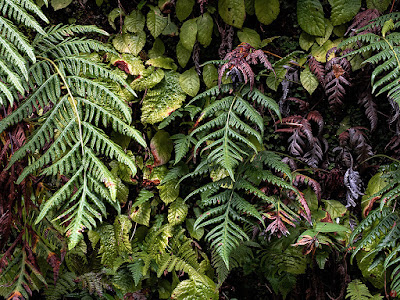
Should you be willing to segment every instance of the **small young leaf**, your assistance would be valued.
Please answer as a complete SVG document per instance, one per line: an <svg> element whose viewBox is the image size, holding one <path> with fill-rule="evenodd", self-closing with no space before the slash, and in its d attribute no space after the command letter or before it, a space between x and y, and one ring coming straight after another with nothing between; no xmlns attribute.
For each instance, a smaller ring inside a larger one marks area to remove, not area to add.
<svg viewBox="0 0 400 300"><path fill-rule="evenodd" d="M308 92L311 95L315 90L318 87L319 83L316 77L309 69L309 67L306 67L300 74L300 81L303 86Z"/></svg>
<svg viewBox="0 0 400 300"><path fill-rule="evenodd" d="M51 0L51 5L55 11L62 9L66 7L70 4L71 4L73 0Z"/></svg>
<svg viewBox="0 0 400 300"><path fill-rule="evenodd" d="M319 0L297 0L297 16L298 22L300 26L303 30L311 35L324 36L325 32L325 27L324 14L322 5Z"/></svg>
<svg viewBox="0 0 400 300"><path fill-rule="evenodd" d="M263 0L255 0L254 4L255 12L256 15L259 21L265 25L269 25L270 24L278 17L280 10L280 5L279 0L271 0L267 1Z"/></svg>

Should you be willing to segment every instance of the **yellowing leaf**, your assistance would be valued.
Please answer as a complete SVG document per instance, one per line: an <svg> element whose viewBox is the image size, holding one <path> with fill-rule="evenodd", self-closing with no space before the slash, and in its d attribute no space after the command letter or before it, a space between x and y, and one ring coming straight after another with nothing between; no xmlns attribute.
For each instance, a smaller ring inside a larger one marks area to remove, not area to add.
<svg viewBox="0 0 400 300"><path fill-rule="evenodd" d="M177 67L172 58L168 57L164 57L160 56L161 57L152 58L148 60L147 60L145 64L148 65L155 67L172 70L176 70Z"/></svg>
<svg viewBox="0 0 400 300"><path fill-rule="evenodd" d="M199 77L195 69L196 68L191 68L179 76L179 82L182 89L184 91L190 96L195 97L197 94L200 88L200 82Z"/></svg>
<svg viewBox="0 0 400 300"><path fill-rule="evenodd" d="M298 22L301 28L306 32L311 35L324 36L325 32L325 27L324 14L322 5L319 0L297 0L297 16Z"/></svg>
<svg viewBox="0 0 400 300"><path fill-rule="evenodd" d="M66 7L73 2L71 1L73 0L51 0L51 6L53 7L54 11L65 8Z"/></svg>
<svg viewBox="0 0 400 300"><path fill-rule="evenodd" d="M145 68L141 59L131 54L123 54L118 56L114 55L113 54L110 58L110 63L115 66L116 66L120 69L131 75L138 75L143 73L145 69Z"/></svg>
<svg viewBox="0 0 400 300"><path fill-rule="evenodd" d="M196 41L197 29L197 23L196 19L191 19L185 22L184 22L181 28L180 36L180 40L182 44L187 50L192 51L194 45Z"/></svg>
<svg viewBox="0 0 400 300"><path fill-rule="evenodd" d="M335 218L341 217L346 213L347 209L343 204L338 201L334 200L322 200L325 205L325 210L328 212L332 219L337 219Z"/></svg>
<svg viewBox="0 0 400 300"><path fill-rule="evenodd" d="M166 164L170 159L172 154L173 147L173 143L170 137L169 133L163 130L159 130L150 141L150 148L154 158L154 162L153 167L154 167Z"/></svg>
<svg viewBox="0 0 400 300"><path fill-rule="evenodd" d="M141 76L139 76L134 80L132 81L130 85L134 90L139 91L143 91L143 90L151 88L158 84L164 77L164 71L161 69L156 69L153 67L149 67L149 68L145 70Z"/></svg>
<svg viewBox="0 0 400 300"><path fill-rule="evenodd" d="M303 86L311 96L312 92L313 93L318 86L319 83L318 80L314 74L310 71L308 65L300 74L300 81Z"/></svg>
<svg viewBox="0 0 400 300"><path fill-rule="evenodd" d="M177 198L170 206L168 210L168 222L172 225L177 225L183 222L185 219L187 215L188 211L188 207L184 202L182 198Z"/></svg>
<svg viewBox="0 0 400 300"><path fill-rule="evenodd" d="M237 28L241 28L244 22L246 14L245 9L245 5L244 0L219 0L218 3L218 10L220 15L224 22Z"/></svg>
<svg viewBox="0 0 400 300"><path fill-rule="evenodd" d="M255 12L256 15L259 21L265 25L269 25L270 24L278 17L280 10L280 5L279 0L255 0L254 4Z"/></svg>
<svg viewBox="0 0 400 300"><path fill-rule="evenodd" d="M130 53L134 55L137 55L143 48L146 42L146 35L143 31L138 34L131 34L127 33L123 34L118 34L113 40L113 45L117 51L124 53Z"/></svg>

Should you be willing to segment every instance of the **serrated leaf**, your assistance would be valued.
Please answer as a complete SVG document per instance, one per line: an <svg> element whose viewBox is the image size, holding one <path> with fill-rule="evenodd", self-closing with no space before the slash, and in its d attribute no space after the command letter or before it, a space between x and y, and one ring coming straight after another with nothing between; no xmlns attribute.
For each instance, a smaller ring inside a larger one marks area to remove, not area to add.
<svg viewBox="0 0 400 300"><path fill-rule="evenodd" d="M315 36L310 35L307 33L303 31L300 36L299 40L299 44L302 49L306 51L308 51L314 43L315 41Z"/></svg>
<svg viewBox="0 0 400 300"><path fill-rule="evenodd" d="M219 0L218 3L218 11L220 15L224 22L237 28L241 28L243 25L245 18L246 14L245 9L245 5L244 0Z"/></svg>
<svg viewBox="0 0 400 300"><path fill-rule="evenodd" d="M168 222L172 225L177 225L183 223L187 215L188 211L188 207L184 202L182 198L177 198L170 206L168 210Z"/></svg>
<svg viewBox="0 0 400 300"><path fill-rule="evenodd" d="M325 19L325 36L323 37L316 37L315 40L320 46L324 44L330 37L332 33L333 29L332 23L327 19Z"/></svg>
<svg viewBox="0 0 400 300"><path fill-rule="evenodd" d="M130 218L135 222L142 225L149 226L151 209L150 203L146 202L142 204L141 204L137 207L132 207L131 213L130 214Z"/></svg>
<svg viewBox="0 0 400 300"><path fill-rule="evenodd" d="M174 201L179 197L179 188L178 181L177 179L175 180L171 180L162 185L158 185L157 188L159 191L159 195L161 200L166 204L172 203Z"/></svg>
<svg viewBox="0 0 400 300"><path fill-rule="evenodd" d="M166 164L170 159L172 154L173 147L173 143L170 137L169 133L163 130L159 130L150 141L150 148L154 158L154 162L153 167L154 167Z"/></svg>
<svg viewBox="0 0 400 300"><path fill-rule="evenodd" d="M66 7L70 4L71 4L73 0L51 0L51 5L55 11L62 9Z"/></svg>
<svg viewBox="0 0 400 300"><path fill-rule="evenodd" d="M311 35L324 36L325 32L325 27L324 14L322 5L319 0L297 0L297 16L298 22L301 28L306 32Z"/></svg>
<svg viewBox="0 0 400 300"><path fill-rule="evenodd" d="M191 68L179 76L179 82L181 87L183 91L189 95L189 96L194 97L196 96L200 88L200 82L199 77L195 69L196 68Z"/></svg>
<svg viewBox="0 0 400 300"><path fill-rule="evenodd" d="M124 29L130 32L137 33L143 31L145 23L145 18L143 14L142 14L140 10L133 10L129 15L125 17L124 22Z"/></svg>
<svg viewBox="0 0 400 300"><path fill-rule="evenodd" d="M255 48L257 49L260 48L261 43L261 39L259 34L254 30L249 28L244 27L243 29L237 32L238 37L240 41L240 42L249 44Z"/></svg>
<svg viewBox="0 0 400 300"><path fill-rule="evenodd" d="M136 56L143 48L146 42L146 35L143 31L138 34L131 34L127 33L123 34L118 34L113 40L113 45L117 51L121 52L122 53L130 53Z"/></svg>
<svg viewBox="0 0 400 300"><path fill-rule="evenodd" d="M200 44L205 47L206 47L210 44L212 40L213 26L213 20L210 14L207 12L197 18L197 39Z"/></svg>
<svg viewBox="0 0 400 300"><path fill-rule="evenodd" d="M346 213L347 209L343 204L338 201L334 200L322 200L325 206L325 210L328 212L332 219L337 219L335 218L341 217Z"/></svg>
<svg viewBox="0 0 400 300"><path fill-rule="evenodd" d="M147 60L145 64L148 65L155 67L160 68L171 70L176 70L177 68L176 64L175 64L173 59L169 57L165 57L159 56L161 57L150 58L152 59Z"/></svg>
<svg viewBox="0 0 400 300"><path fill-rule="evenodd" d="M351 20L357 14L361 7L361 0L329 0L329 2L332 8L331 15L331 19L333 26L336 26L347 22Z"/></svg>
<svg viewBox="0 0 400 300"><path fill-rule="evenodd" d="M302 85L307 91L310 95L313 93L318 86L319 83L318 80L314 74L310 71L308 65L300 74L300 81Z"/></svg>
<svg viewBox="0 0 400 300"><path fill-rule="evenodd" d="M269 25L270 24L278 17L280 10L280 5L279 0L267 0L269 1L261 0L255 0L254 4L255 12L256 15L258 20L265 25Z"/></svg>
<svg viewBox="0 0 400 300"><path fill-rule="evenodd" d="M188 51L192 51L193 48L196 41L197 31L197 20L195 19L191 19L184 22L181 27L180 36L180 40L182 44Z"/></svg>
<svg viewBox="0 0 400 300"><path fill-rule="evenodd" d="M368 10L369 9L377 9L382 13L387 9L392 2L392 0L366 0Z"/></svg>
<svg viewBox="0 0 400 300"><path fill-rule="evenodd" d="M180 86L179 81L179 74L175 72L171 71L165 73L164 79L156 86L147 92L146 96L143 101L142 110L142 115L141 119L142 123L147 123L154 124L160 122L181 106L186 97L185 93Z"/></svg>
<svg viewBox="0 0 400 300"><path fill-rule="evenodd" d="M218 83L218 72L217 68L213 65L212 64L208 64L203 67L203 80L206 85L208 89L217 85Z"/></svg>
<svg viewBox="0 0 400 300"><path fill-rule="evenodd" d="M164 17L158 7L153 7L149 12L147 15L147 19L146 21L147 27L154 38L157 38L163 31L167 25L168 21L167 17Z"/></svg>
<svg viewBox="0 0 400 300"><path fill-rule="evenodd" d="M183 45L181 41L179 41L177 45L176 52L179 65L183 68L185 67L189 60L191 56L191 51L187 50Z"/></svg>
<svg viewBox="0 0 400 300"><path fill-rule="evenodd" d="M176 15L177 17L181 22L185 20L191 13L193 9L194 3L195 5L195 0L177 0L175 8Z"/></svg>

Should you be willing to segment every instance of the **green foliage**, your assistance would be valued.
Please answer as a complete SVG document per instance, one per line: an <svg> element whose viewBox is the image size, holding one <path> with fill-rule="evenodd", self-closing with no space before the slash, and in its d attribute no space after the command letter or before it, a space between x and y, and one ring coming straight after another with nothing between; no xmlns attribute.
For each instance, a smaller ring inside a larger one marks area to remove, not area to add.
<svg viewBox="0 0 400 300"><path fill-rule="evenodd" d="M354 281L350 282L347 288L347 292L346 299L350 298L350 300L358 300L377 299L383 299L383 297L379 295L373 296L371 294L368 289L366 285L359 280L352 280Z"/></svg>

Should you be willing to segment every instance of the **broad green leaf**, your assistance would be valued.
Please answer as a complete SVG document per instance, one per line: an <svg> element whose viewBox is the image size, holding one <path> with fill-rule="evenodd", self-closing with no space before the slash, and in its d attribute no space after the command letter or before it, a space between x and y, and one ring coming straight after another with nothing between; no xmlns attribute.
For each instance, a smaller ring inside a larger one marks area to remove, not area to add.
<svg viewBox="0 0 400 300"><path fill-rule="evenodd" d="M182 44L188 51L192 51L194 45L196 41L197 31L197 20L195 19L191 19L186 21L182 24L180 35L180 40Z"/></svg>
<svg viewBox="0 0 400 300"><path fill-rule="evenodd" d="M193 9L194 3L195 5L195 0L177 0L175 8L176 15L177 17L181 22L185 20L191 13Z"/></svg>
<svg viewBox="0 0 400 300"><path fill-rule="evenodd" d="M224 22L237 28L241 28L243 25L246 16L244 0L219 0L218 3L218 10L220 15Z"/></svg>
<svg viewBox="0 0 400 300"><path fill-rule="evenodd" d="M344 24L337 26L334 27L333 32L337 37L343 37L345 33L347 30L347 26Z"/></svg>
<svg viewBox="0 0 400 300"><path fill-rule="evenodd" d="M185 67L189 60L191 56L191 51L190 51L185 48L180 40L177 45L176 52L179 65L183 68Z"/></svg>
<svg viewBox="0 0 400 300"><path fill-rule="evenodd" d="M173 148L173 143L170 137L169 133L163 130L159 130L150 141L150 146L151 154L152 152L154 158L154 162L153 167L154 167L166 164L170 159L172 154Z"/></svg>
<svg viewBox="0 0 400 300"><path fill-rule="evenodd" d="M123 34L118 34L113 40L113 45L117 51L124 53L130 53L134 55L137 55L143 48L146 42L146 35L144 31L143 31L138 34L131 34L127 33Z"/></svg>
<svg viewBox="0 0 400 300"><path fill-rule="evenodd" d="M164 44L161 39L158 38L154 41L152 49L150 50L148 54L150 58L155 58L161 56L165 53L165 48Z"/></svg>
<svg viewBox="0 0 400 300"><path fill-rule="evenodd" d="M212 64L208 64L203 67L203 80L207 87L208 88L210 88L216 86L218 83L218 72L217 68L213 65Z"/></svg>
<svg viewBox="0 0 400 300"><path fill-rule="evenodd" d="M329 0L329 2L332 8L331 15L331 19L333 26L336 26L347 22L351 20L357 14L361 7L361 0Z"/></svg>
<svg viewBox="0 0 400 300"><path fill-rule="evenodd" d="M341 232L345 232L350 230L346 227L345 226L334 223L319 222L315 224L314 230L318 232L326 233Z"/></svg>
<svg viewBox="0 0 400 300"><path fill-rule="evenodd" d="M153 7L149 12L147 15L147 27L154 38L156 38L162 33L168 22L167 17L164 17L158 7Z"/></svg>
<svg viewBox="0 0 400 300"><path fill-rule="evenodd" d="M168 57L159 56L159 57L152 58L148 60L147 60L145 64L148 65L155 67L160 68L171 70L176 70L177 67L172 58Z"/></svg>
<svg viewBox="0 0 400 300"><path fill-rule="evenodd" d="M174 36L178 36L179 34L179 30L176 24L170 20L170 15L168 15L168 21L167 25L162 32L163 35Z"/></svg>
<svg viewBox="0 0 400 300"><path fill-rule="evenodd" d="M366 209L370 202L372 196L376 194L381 190L388 184L388 180L387 179L382 177L383 173L382 172L378 172L369 180L368 185L362 197L361 204L361 206L363 213L365 209Z"/></svg>
<svg viewBox="0 0 400 300"><path fill-rule="evenodd" d="M206 47L210 44L212 40L213 26L213 20L210 14L207 12L197 18L197 39L200 44L205 47Z"/></svg>
<svg viewBox="0 0 400 300"><path fill-rule="evenodd" d="M266 46L272 42L276 39L280 37L281 36L273 36L262 40L261 43L260 48L262 48Z"/></svg>
<svg viewBox="0 0 400 300"><path fill-rule="evenodd" d="M173 71L165 73L164 79L156 86L147 92L146 96L143 101L141 121L144 123L148 123L153 124L160 122L181 106L186 97L185 93L180 86L179 81L179 74Z"/></svg>
<svg viewBox="0 0 400 300"><path fill-rule="evenodd" d="M127 73L131 75L139 75L143 73L145 69L145 68L141 59L131 54L122 54L118 56L116 55L111 55L110 59L110 63L115 66L123 70Z"/></svg>
<svg viewBox="0 0 400 300"><path fill-rule="evenodd" d="M315 41L315 36L310 35L307 33L303 31L300 35L299 42L300 47L304 50L307 51L309 50L314 43Z"/></svg>
<svg viewBox="0 0 400 300"><path fill-rule="evenodd" d="M188 207L184 202L182 198L178 198L169 206L168 213L168 222L172 225L176 225L180 224L185 221L188 211Z"/></svg>
<svg viewBox="0 0 400 300"><path fill-rule="evenodd" d="M336 200L322 200L322 201L325 205L325 209L329 214L333 220L339 217L341 217L346 213L347 209L343 204Z"/></svg>
<svg viewBox="0 0 400 300"><path fill-rule="evenodd" d="M162 185L158 185L157 188L159 191L159 195L161 200L166 204L172 203L173 202L178 198L179 194L179 188L178 181L177 179L175 180L171 180Z"/></svg>
<svg viewBox="0 0 400 300"><path fill-rule="evenodd" d="M269 25L270 24L278 17L280 10L280 5L279 0L255 0L254 4L255 12L256 15L258 20L265 25Z"/></svg>
<svg viewBox="0 0 400 300"><path fill-rule="evenodd" d="M315 40L320 46L324 44L330 37L332 33L333 29L332 23L327 19L325 19L325 36L323 37L316 37Z"/></svg>
<svg viewBox="0 0 400 300"><path fill-rule="evenodd" d="M187 93L189 96L194 97L196 96L200 88L200 82L199 77L194 67L181 74L179 80L180 85L183 91Z"/></svg>
<svg viewBox="0 0 400 300"><path fill-rule="evenodd" d="M369 9L377 9L382 13L386 11L386 10L392 2L394 0L366 0L368 10Z"/></svg>
<svg viewBox="0 0 400 300"><path fill-rule="evenodd" d="M238 37L241 43L247 43L257 49L260 48L261 43L261 39L259 34L254 30L246 27L245 26L242 30L238 31Z"/></svg>
<svg viewBox="0 0 400 300"><path fill-rule="evenodd" d="M313 93L318 86L319 83L318 80L314 74L310 71L308 65L300 74L300 81L303 86L311 96L312 92Z"/></svg>
<svg viewBox="0 0 400 300"><path fill-rule="evenodd" d="M300 26L303 30L311 35L324 36L325 32L325 27L324 14L322 5L319 0L297 0L297 16L298 22Z"/></svg>
<svg viewBox="0 0 400 300"><path fill-rule="evenodd" d="M73 0L51 0L51 6L53 7L54 11L56 11L60 9L62 9L66 7L70 4L71 4Z"/></svg>
<svg viewBox="0 0 400 300"><path fill-rule="evenodd" d="M145 18L143 14L142 14L140 10L133 10L129 15L125 17L124 22L124 27L127 31L135 33L139 33L139 32L143 31L145 23Z"/></svg>

